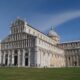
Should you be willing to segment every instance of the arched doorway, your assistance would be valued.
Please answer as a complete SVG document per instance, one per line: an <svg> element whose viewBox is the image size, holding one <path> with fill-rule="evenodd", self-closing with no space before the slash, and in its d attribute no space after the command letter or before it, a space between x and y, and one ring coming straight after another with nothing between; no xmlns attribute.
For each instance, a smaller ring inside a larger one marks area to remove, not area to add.
<svg viewBox="0 0 80 80"><path fill-rule="evenodd" d="M17 66L18 64L18 52L19 51L15 50L14 55L14 65Z"/></svg>
<svg viewBox="0 0 80 80"><path fill-rule="evenodd" d="M7 67L8 61L8 54L6 54L5 57L5 64Z"/></svg>
<svg viewBox="0 0 80 80"><path fill-rule="evenodd" d="M25 66L28 66L28 52L26 52L25 55Z"/></svg>
<svg viewBox="0 0 80 80"><path fill-rule="evenodd" d="M77 61L74 61L74 66L77 66Z"/></svg>

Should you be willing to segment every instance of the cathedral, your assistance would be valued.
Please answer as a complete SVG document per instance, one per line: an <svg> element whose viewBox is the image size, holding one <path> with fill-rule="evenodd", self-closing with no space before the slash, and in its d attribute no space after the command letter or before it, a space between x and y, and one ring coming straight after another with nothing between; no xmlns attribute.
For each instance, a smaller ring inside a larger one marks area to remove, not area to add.
<svg viewBox="0 0 80 80"><path fill-rule="evenodd" d="M12 22L10 28L10 33L7 37L0 41L0 64L1 66L14 67L31 67L42 68L46 67L51 68L57 67L80 66L80 62L79 53L78 51L80 51L79 48L79 47L80 45L79 44L75 44L77 45L79 45L74 47L73 47L75 43L76 42L64 43L60 43L60 39L59 35L55 32L53 28L52 27L50 31L49 31L47 35L46 35L33 27L30 25L25 21L19 18L18 18ZM77 53L76 51L77 49ZM69 45L71 46L68 46Z"/></svg>
<svg viewBox="0 0 80 80"><path fill-rule="evenodd" d="M27 22L19 18L16 19L16 20L11 23L10 29L10 33L6 38L2 40L0 44L1 48L0 53L0 61L1 65L6 66L10 66L14 67L12 66L21 67L36 67L40 68L45 67L64 67L65 65L65 58L64 51L63 49L58 47L57 45L60 41L59 42L59 37L57 33L52 29L49 31L48 35L46 35L38 30L29 25Z"/></svg>
<svg viewBox="0 0 80 80"><path fill-rule="evenodd" d="M80 41L78 40L76 41L74 41L64 42L57 45L65 50L65 61L66 67L79 67L80 65Z"/></svg>

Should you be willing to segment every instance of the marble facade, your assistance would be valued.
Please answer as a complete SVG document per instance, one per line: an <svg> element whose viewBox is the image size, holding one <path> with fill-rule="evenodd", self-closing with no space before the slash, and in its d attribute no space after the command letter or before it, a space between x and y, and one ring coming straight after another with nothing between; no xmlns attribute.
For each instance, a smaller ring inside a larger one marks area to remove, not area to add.
<svg viewBox="0 0 80 80"><path fill-rule="evenodd" d="M0 57L1 55L0 61L1 59L1 65L13 67L35 67L39 68L48 67L65 67L65 54L63 49L58 47L57 44L60 43L59 37L56 32L52 29L50 31L48 34L49 35L46 35L38 30L29 25L28 23L21 19L17 18L16 20L11 23L10 32L10 33L6 38L2 40L0 46L1 44L1 48L0 52L1 50Z"/></svg>

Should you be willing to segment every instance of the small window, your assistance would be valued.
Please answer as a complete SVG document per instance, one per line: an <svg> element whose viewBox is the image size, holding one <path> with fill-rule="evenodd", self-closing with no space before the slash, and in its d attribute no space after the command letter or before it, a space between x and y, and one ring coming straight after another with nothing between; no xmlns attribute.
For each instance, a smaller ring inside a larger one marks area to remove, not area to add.
<svg viewBox="0 0 80 80"><path fill-rule="evenodd" d="M17 50L15 50L15 53L17 53Z"/></svg>
<svg viewBox="0 0 80 80"><path fill-rule="evenodd" d="M28 56L28 53L25 53L25 56Z"/></svg>
<svg viewBox="0 0 80 80"><path fill-rule="evenodd" d="M70 56L69 59L70 61Z"/></svg>

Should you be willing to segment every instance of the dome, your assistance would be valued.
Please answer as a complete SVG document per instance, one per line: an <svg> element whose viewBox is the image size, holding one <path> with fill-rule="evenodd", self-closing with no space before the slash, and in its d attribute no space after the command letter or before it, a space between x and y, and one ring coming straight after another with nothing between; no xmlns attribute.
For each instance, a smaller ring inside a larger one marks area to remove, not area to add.
<svg viewBox="0 0 80 80"><path fill-rule="evenodd" d="M58 35L53 29L52 27L48 34L48 36L53 37L58 37Z"/></svg>
<svg viewBox="0 0 80 80"><path fill-rule="evenodd" d="M58 36L57 33L51 30L50 32L49 30L48 36Z"/></svg>

